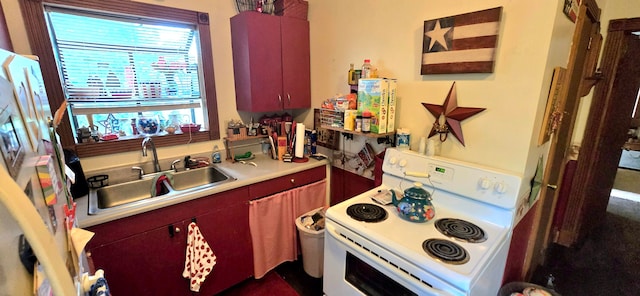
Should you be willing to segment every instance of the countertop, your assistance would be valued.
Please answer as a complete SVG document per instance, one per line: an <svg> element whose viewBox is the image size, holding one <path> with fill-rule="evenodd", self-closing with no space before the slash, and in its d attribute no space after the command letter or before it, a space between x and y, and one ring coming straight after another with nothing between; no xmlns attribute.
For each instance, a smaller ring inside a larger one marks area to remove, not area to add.
<svg viewBox="0 0 640 296"><path fill-rule="evenodd" d="M76 214L77 221L80 228L84 228L104 223L118 219L192 200L233 189L238 188L290 174L310 169L321 166L327 166L327 178L329 175L329 164L328 160L317 160L310 158L308 162L298 163L289 163L273 160L265 155L256 155L256 159L250 160L258 165L256 166L235 162L224 161L220 164L211 164L237 180L225 183L209 188L193 192L187 193L178 197L166 198L148 199L143 202L138 202L135 206L131 206L123 209L114 208L106 209L96 215L88 215L88 195L75 199L77 209Z"/></svg>

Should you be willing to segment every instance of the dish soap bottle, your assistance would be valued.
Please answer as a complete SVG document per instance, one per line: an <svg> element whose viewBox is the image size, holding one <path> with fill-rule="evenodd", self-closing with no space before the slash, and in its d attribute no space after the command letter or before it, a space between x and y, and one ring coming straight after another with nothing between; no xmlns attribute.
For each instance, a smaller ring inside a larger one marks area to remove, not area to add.
<svg viewBox="0 0 640 296"><path fill-rule="evenodd" d="M212 162L215 163L221 163L221 156L218 145L214 145L214 151L212 155Z"/></svg>

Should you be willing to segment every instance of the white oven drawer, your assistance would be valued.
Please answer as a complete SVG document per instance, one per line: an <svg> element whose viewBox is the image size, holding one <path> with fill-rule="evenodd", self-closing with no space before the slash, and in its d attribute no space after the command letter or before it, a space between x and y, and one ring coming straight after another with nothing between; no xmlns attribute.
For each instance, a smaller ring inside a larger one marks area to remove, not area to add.
<svg viewBox="0 0 640 296"><path fill-rule="evenodd" d="M418 268L412 264L379 247L368 242L358 235L327 219L325 231L324 270L323 289L326 296L361 295L368 295L363 290L371 291L370 294L387 295L384 291L385 287L401 286L401 289L406 289L406 295L426 295L430 296L449 295L465 295L465 293L432 275ZM356 270L371 269L373 274L382 274L382 276L360 277L363 281L355 280L358 276L349 271L351 262L356 262L361 265ZM392 295L399 295L397 289Z"/></svg>

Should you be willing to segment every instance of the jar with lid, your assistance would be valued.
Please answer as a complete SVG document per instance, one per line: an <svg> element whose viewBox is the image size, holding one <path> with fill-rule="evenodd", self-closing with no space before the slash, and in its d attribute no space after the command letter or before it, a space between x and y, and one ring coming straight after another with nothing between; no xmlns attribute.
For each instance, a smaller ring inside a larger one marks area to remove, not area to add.
<svg viewBox="0 0 640 296"><path fill-rule="evenodd" d="M357 132L361 132L362 130L362 114L360 113L358 113L356 117L356 126L355 131Z"/></svg>
<svg viewBox="0 0 640 296"><path fill-rule="evenodd" d="M368 133L370 132L371 124L371 119L372 115L370 111L364 111L362 114L362 124L361 131L364 133Z"/></svg>

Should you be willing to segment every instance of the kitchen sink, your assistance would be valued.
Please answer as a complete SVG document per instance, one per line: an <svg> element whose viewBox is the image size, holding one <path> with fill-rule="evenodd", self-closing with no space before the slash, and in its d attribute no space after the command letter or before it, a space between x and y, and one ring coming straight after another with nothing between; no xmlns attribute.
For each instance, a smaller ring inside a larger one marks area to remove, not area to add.
<svg viewBox="0 0 640 296"><path fill-rule="evenodd" d="M162 172L160 173L171 175L172 182L164 181L162 184L162 193L152 198L151 191L156 178L159 173L144 175L142 179L120 183L90 190L89 195L89 204L88 215L95 215L102 211L113 208L123 208L129 206L133 206L142 203L150 203L156 200L162 200L170 197L176 198L183 194L193 192L197 190L204 190L228 182L235 181L235 179L217 168L212 166L207 167L177 172Z"/></svg>
<svg viewBox="0 0 640 296"><path fill-rule="evenodd" d="M219 170L214 167L209 166L209 167L194 169L183 171L178 172L173 174L173 182L170 186L175 190L180 191L198 187L206 185L215 184L231 179L231 177Z"/></svg>
<svg viewBox="0 0 640 296"><path fill-rule="evenodd" d="M95 190L97 201L97 205L99 209L109 208L137 201L149 198L151 198L151 187L154 180L152 179L145 179L143 180L139 180L122 183L104 187Z"/></svg>

